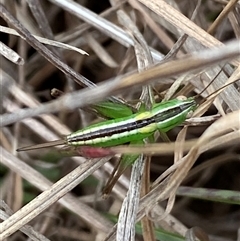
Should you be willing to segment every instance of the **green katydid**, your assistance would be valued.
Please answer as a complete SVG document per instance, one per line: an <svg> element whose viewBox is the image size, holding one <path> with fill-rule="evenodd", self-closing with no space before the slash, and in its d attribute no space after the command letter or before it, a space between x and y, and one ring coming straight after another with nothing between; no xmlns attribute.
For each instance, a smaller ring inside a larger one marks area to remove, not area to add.
<svg viewBox="0 0 240 241"><path fill-rule="evenodd" d="M102 147L109 147L135 141L139 141L150 136L157 130L164 132L166 132L171 129L180 124L185 120L189 113L196 108L197 104L193 98L189 98L185 100L180 100L176 99L153 105L152 110L134 114L129 116L101 122L87 127L67 135L64 139L27 147L20 148L18 151L24 151L60 145L65 145L79 147L79 146Z"/></svg>
<svg viewBox="0 0 240 241"><path fill-rule="evenodd" d="M109 102L103 102L103 104L97 105L95 109L96 109L105 116L107 112L109 118L110 116L108 110L117 108L118 118L97 123L72 133L68 135L63 139L41 144L21 148L16 151L24 151L60 145L64 145L68 147L73 147L79 155L92 158L105 156L113 154L106 148L127 143L143 143L143 140L153 135L155 131L166 132L183 123L191 112L193 112L198 106L195 100L195 97L191 97L184 100L176 99L171 100L156 104L154 104L151 110L133 114L129 107ZM106 193L111 189L119 177L127 167L135 162L139 155L123 155L121 162L115 171L114 177L110 179L107 185Z"/></svg>

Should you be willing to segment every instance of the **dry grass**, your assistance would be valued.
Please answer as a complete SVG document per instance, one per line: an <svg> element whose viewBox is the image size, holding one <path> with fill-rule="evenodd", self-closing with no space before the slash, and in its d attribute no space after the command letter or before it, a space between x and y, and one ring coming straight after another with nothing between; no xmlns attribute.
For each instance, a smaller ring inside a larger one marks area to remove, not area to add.
<svg viewBox="0 0 240 241"><path fill-rule="evenodd" d="M1 25L15 29L15 31L1 27L1 31L7 32L3 39L1 65L1 150L1 211L0 240L27 240L27 236L33 240L143 240L147 241L162 240L193 240L197 237L201 240L240 240L240 217L240 155L239 149L240 135L240 99L239 88L240 70L240 41L224 44L227 40L240 39L240 1L213 0L209 1L177 1L147 0L111 1L111 7L108 1L83 1L79 3L61 0L38 1L34 0L22 1L21 5L9 0L1 5ZM151 92L157 101L166 100L181 95L191 96L199 92L215 78L208 89L199 97L199 101L216 91L196 111L191 119L187 120L184 127L178 127L167 134L172 143L147 144L143 147L118 146L111 149L118 153L144 153L129 171L120 178L108 199L101 198L101 189L113 169L116 160L107 158L89 160L82 157L64 157L53 149L16 153L18 147L54 140L73 131L101 120L90 111L89 106L111 96L111 100L125 104L140 101L151 105ZM53 100L50 94L52 88L60 89L65 95ZM220 88L226 83L233 83L225 88Z"/></svg>

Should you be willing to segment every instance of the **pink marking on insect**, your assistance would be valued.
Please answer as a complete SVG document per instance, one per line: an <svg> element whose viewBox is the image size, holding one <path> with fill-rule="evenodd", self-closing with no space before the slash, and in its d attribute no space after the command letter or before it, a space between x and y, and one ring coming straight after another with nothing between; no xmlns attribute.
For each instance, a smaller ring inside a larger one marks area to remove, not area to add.
<svg viewBox="0 0 240 241"><path fill-rule="evenodd" d="M78 155L80 155L84 157L91 158L100 158L115 155L113 154L117 154L107 148L97 147L86 146L83 146L76 148L75 151Z"/></svg>

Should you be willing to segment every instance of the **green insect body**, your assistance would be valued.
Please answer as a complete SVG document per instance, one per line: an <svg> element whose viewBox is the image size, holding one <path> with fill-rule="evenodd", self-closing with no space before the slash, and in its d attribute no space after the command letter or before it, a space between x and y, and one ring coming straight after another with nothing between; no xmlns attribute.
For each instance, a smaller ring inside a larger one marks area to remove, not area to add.
<svg viewBox="0 0 240 241"><path fill-rule="evenodd" d="M88 146L107 147L114 146L130 142L144 139L153 134L157 130L164 132L166 132L171 129L180 124L185 120L188 114L196 108L196 103L194 99L190 98L186 100L180 100L176 99L161 103L155 105L151 111L145 111L141 113L134 114L128 117L120 118L99 123L88 127L78 131L74 132L66 137L67 145L74 146Z"/></svg>
<svg viewBox="0 0 240 241"><path fill-rule="evenodd" d="M162 132L166 132L176 126L181 124L187 117L189 113L196 109L197 105L193 97L185 100L181 100L175 99L157 104L153 106L152 110L134 114L129 116L101 122L82 129L67 135L64 140L59 140L23 148L18 149L18 151L23 151L54 146L59 145L63 145L79 147L83 146L102 147L109 147L127 143L140 141L148 137L158 130Z"/></svg>

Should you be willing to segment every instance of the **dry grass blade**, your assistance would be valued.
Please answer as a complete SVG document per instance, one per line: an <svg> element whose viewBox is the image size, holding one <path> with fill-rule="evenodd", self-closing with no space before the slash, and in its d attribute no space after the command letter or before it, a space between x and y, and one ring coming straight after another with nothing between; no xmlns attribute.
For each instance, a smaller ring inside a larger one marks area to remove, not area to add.
<svg viewBox="0 0 240 241"><path fill-rule="evenodd" d="M124 199L119 215L117 230L117 235L116 239L120 241L121 240L135 240L135 225L138 207L140 196L142 174L144 169L145 164L143 155L140 155L133 166L129 187L126 198ZM143 36L131 19L124 11L118 9L118 13L117 11L119 22L131 33L134 43L134 48L137 64L138 71L141 72L148 68L148 67L152 65L153 61L148 45ZM140 101L144 102L149 109L152 107L153 99L152 91L150 85L142 88L141 96L139 97Z"/></svg>
<svg viewBox="0 0 240 241"><path fill-rule="evenodd" d="M183 142L185 143L180 142L164 143L158 144L160 143L154 144L135 145L127 146L121 146L111 147L110 150L116 153L134 154L139 153L143 153L147 155L151 155L168 154L173 153L176 147L176 146L183 145L182 150L185 152L189 150L193 147L197 140L196 138L195 140L187 141Z"/></svg>
<svg viewBox="0 0 240 241"><path fill-rule="evenodd" d="M14 63L19 65L23 65L24 63L24 59L20 57L17 53L7 46L1 42L0 43L0 49L1 55L2 55L6 58L13 62Z"/></svg>
<svg viewBox="0 0 240 241"><path fill-rule="evenodd" d="M122 44L127 47L132 46L134 46L134 43L128 33L127 33L122 29L116 25L97 15L91 11L90 11L77 3L72 1L60 0L48 0L51 2L61 7L67 11L71 13L77 17L82 19L86 22L95 27L110 37L114 39L118 42ZM151 49L152 54L155 59L159 61L163 58L162 57L161 55L158 51Z"/></svg>
<svg viewBox="0 0 240 241"><path fill-rule="evenodd" d="M142 154L139 159L133 166L132 175L130 181L129 190L123 202L120 213L119 214L119 220L117 230L116 239L117 241L126 240L131 240L131 241L135 240L135 226L137 211L139 201L141 185L141 180L145 163L144 162Z"/></svg>
<svg viewBox="0 0 240 241"><path fill-rule="evenodd" d="M22 24L15 18L10 13L3 5L0 5L2 10L0 13L1 17L10 24L13 25L23 39L24 39L32 46L43 56L50 62L53 64L62 71L68 76L73 77L71 78L78 80L80 84L81 83L86 86L92 86L92 84L85 78L71 68L66 64L59 59L55 54L39 42Z"/></svg>
<svg viewBox="0 0 240 241"><path fill-rule="evenodd" d="M88 34L90 33L86 34L86 38L90 46L96 54L103 62L104 63L108 66L112 68L115 68L119 65L116 62L105 50L91 35L92 34Z"/></svg>
<svg viewBox="0 0 240 241"><path fill-rule="evenodd" d="M2 159L3 164L12 168L12 169L16 169L15 163L18 162L19 165L17 171L19 174L21 169L24 170L27 168L29 172L22 173L26 179L30 181L35 183L40 189L45 189L48 185L48 189L38 196L38 197L18 211L6 220L0 224L1 233L0 238L3 239L7 237L13 233L31 220L44 210L64 196L67 193L71 190L89 175L96 170L105 163L109 159L102 159L102 161L96 160L86 162L78 167L70 173L51 186L50 186L48 181L34 170L29 167L27 167L25 163L21 163L18 159L0 147L0 152L2 153L3 161ZM44 187L40 186L44 184Z"/></svg>
<svg viewBox="0 0 240 241"><path fill-rule="evenodd" d="M19 229L28 236L31 240L36 241L40 241L38 240L45 241L50 241L49 239L37 232L30 226L28 225L26 225ZM5 212L2 210L0 210L0 218L3 220L5 220L10 217L13 213L13 211L9 208L7 204L2 201L1 202L1 208L6 210Z"/></svg>
<svg viewBox="0 0 240 241"><path fill-rule="evenodd" d="M151 160L151 156L147 156L146 159L145 167L142 180L142 185L141 196L143 196L147 194L150 190L150 176ZM145 240L153 241L155 240L154 225L151 220L150 220L146 217L145 217L141 220L142 232L144 241Z"/></svg>
<svg viewBox="0 0 240 241"><path fill-rule="evenodd" d="M240 79L240 65L239 65L228 80L222 88L215 92L211 95L209 97L198 109L194 114L194 116L199 116L206 112L210 105L220 93L224 91L224 86L229 86L227 85L237 82L235 81ZM238 110L239 108L239 104L240 104L237 100L237 102L233 102L233 105L231 105L231 110ZM224 113L220 111L223 116Z"/></svg>
<svg viewBox="0 0 240 241"><path fill-rule="evenodd" d="M147 1L149 0L138 0L145 5L154 12L155 12L160 16L164 18L169 22L179 29L181 29L183 32L192 37L195 38L206 47L213 47L221 45L222 43L206 32L191 21L186 17L171 6L164 1L162 0L155 1L153 0Z"/></svg>
<svg viewBox="0 0 240 241"><path fill-rule="evenodd" d="M44 38L39 36L33 35L38 41L44 44L50 45L53 46L60 48L66 49L78 52L80 54L84 55L88 55L88 53L83 50L70 45L66 44L56 41ZM17 36L22 36L19 34L13 29L2 26L0 26L0 31L4 33L8 33Z"/></svg>
<svg viewBox="0 0 240 241"><path fill-rule="evenodd" d="M216 19L213 23L208 29L207 32L210 34L212 34L220 23L224 20L226 16L230 13L236 4L237 4L238 0L231 0L226 6Z"/></svg>
<svg viewBox="0 0 240 241"><path fill-rule="evenodd" d="M161 41L162 39L164 44L165 43L169 48L170 49L171 47L171 43L173 46L173 42L171 38L161 29L159 25L157 25L149 15L147 12L139 2L135 0L129 0L128 2L136 9L143 15L144 19L151 29L158 37Z"/></svg>

